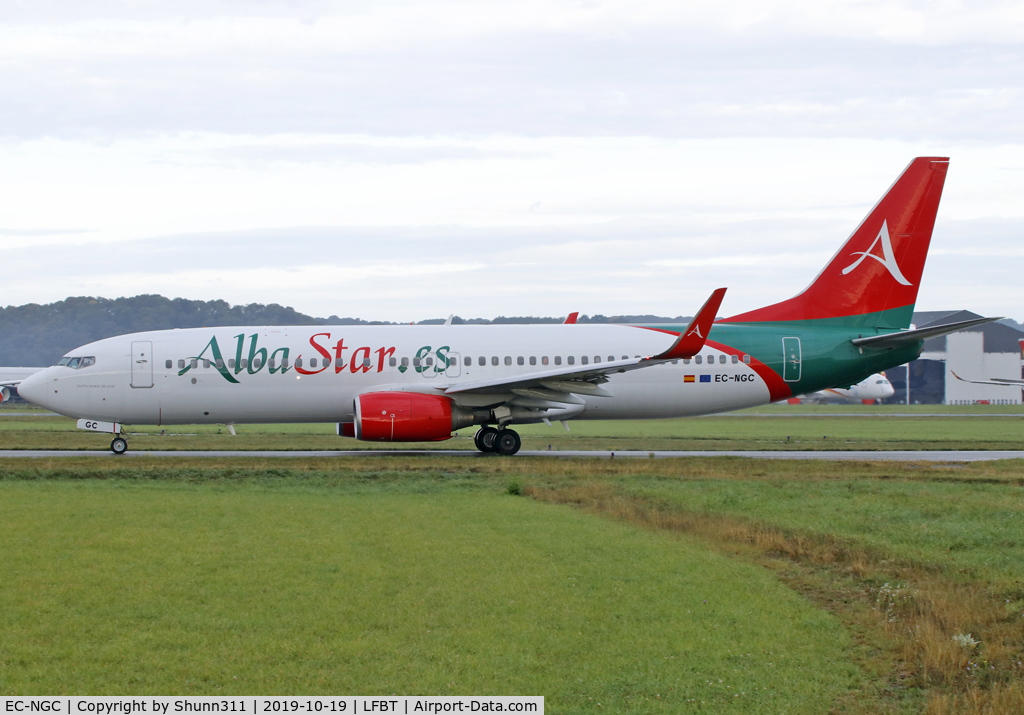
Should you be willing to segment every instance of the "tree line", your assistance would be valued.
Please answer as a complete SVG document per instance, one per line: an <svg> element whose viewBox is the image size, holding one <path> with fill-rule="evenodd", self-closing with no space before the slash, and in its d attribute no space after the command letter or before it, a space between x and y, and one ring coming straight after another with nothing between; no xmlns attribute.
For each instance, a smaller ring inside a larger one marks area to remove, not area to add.
<svg viewBox="0 0 1024 715"><path fill-rule="evenodd" d="M141 295L114 299L98 297L71 297L55 303L0 307L0 366L31 367L52 365L63 355L81 345L105 338L128 333L165 329L227 326L286 325L393 325L398 323L331 316L327 318L312 317L276 303L264 304L231 305L223 300L202 301L179 298L170 299L159 295ZM578 323L669 323L687 321L685 317L669 318L654 316L625 316L581 315ZM505 324L560 323L565 317L499 317L492 319L453 317L453 324ZM420 324L441 324L444 318L422 320Z"/></svg>

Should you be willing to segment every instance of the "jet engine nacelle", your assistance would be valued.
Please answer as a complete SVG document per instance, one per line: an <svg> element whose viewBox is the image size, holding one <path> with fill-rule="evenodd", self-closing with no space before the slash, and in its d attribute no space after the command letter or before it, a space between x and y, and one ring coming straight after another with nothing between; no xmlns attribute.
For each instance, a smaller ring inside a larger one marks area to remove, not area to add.
<svg viewBox="0 0 1024 715"><path fill-rule="evenodd" d="M450 439L453 431L472 422L472 416L457 407L453 407L451 399L438 395L396 391L367 393L355 398L354 437L366 441L438 441Z"/></svg>

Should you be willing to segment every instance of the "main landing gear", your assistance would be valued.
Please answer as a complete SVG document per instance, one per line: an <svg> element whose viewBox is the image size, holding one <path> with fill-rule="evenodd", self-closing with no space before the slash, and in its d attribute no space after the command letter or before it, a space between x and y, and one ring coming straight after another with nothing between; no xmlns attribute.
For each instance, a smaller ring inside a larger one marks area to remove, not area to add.
<svg viewBox="0 0 1024 715"><path fill-rule="evenodd" d="M499 430L493 427L485 426L478 431L474 438L475 447L482 452L493 452L500 455L509 456L516 454L521 446L520 436L515 431L505 428Z"/></svg>
<svg viewBox="0 0 1024 715"><path fill-rule="evenodd" d="M114 454L121 455L128 451L128 443L126 439L120 436L116 436L112 441L110 446Z"/></svg>

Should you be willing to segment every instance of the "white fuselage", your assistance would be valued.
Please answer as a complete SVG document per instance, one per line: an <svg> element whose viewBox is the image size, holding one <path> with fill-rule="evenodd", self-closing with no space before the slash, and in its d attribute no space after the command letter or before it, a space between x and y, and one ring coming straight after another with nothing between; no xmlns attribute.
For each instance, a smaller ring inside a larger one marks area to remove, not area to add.
<svg viewBox="0 0 1024 715"><path fill-rule="evenodd" d="M97 341L69 353L69 358L96 358L93 365L48 367L24 381L18 390L30 401L72 417L136 424L295 422L350 422L353 418L353 399L358 395L379 390L400 390L438 394L450 386L508 378L561 367L656 355L670 347L678 336L661 331L622 325L570 325L486 326L448 325L444 326L368 326L233 327L144 332ZM755 371L734 356L706 346L691 360L679 360L611 376L602 386L611 396L579 395L586 405L573 419L661 418L721 412L770 402L768 387ZM456 405L472 408L514 401L517 395L499 387L451 395Z"/></svg>
<svg viewBox="0 0 1024 715"><path fill-rule="evenodd" d="M875 373L864 380L847 388L832 388L814 393L807 397L824 399L835 398L841 398L853 402L868 402L887 399L895 394L894 388L883 373Z"/></svg>

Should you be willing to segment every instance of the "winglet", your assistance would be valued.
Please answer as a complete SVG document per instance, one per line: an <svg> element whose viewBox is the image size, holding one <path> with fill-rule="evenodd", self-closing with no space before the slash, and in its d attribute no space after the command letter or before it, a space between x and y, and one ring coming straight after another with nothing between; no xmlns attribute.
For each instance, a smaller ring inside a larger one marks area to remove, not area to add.
<svg viewBox="0 0 1024 715"><path fill-rule="evenodd" d="M579 312L571 312L566 318L563 322L563 324L576 324L578 316L579 316Z"/></svg>
<svg viewBox="0 0 1024 715"><path fill-rule="evenodd" d="M670 359L689 358L697 354L704 347L710 328L714 321L727 289L720 288L715 290L674 344L669 350L652 358L653 359Z"/></svg>

